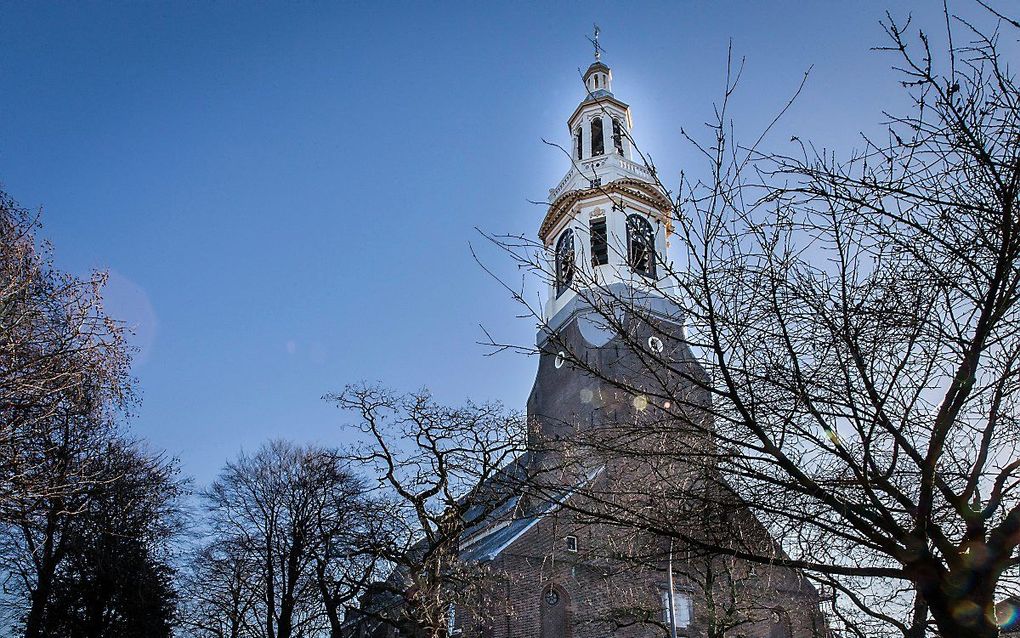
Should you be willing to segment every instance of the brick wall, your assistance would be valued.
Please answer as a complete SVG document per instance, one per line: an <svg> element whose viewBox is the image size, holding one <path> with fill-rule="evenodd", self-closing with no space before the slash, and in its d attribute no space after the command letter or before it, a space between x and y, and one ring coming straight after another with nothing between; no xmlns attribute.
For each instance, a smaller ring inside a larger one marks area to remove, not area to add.
<svg viewBox="0 0 1020 638"><path fill-rule="evenodd" d="M501 553L493 565L501 597L485 622L463 617L460 624L464 636L491 636L495 638L551 638L542 634L543 608L563 606L568 613L569 627L563 638L645 638L668 636L661 596L668 582L665 543L658 539L601 525L578 523L570 512L559 512L542 520ZM680 550L674 553L674 589L677 595L686 595L692 603L691 625L678 631L678 636L772 638L774 609L781 608L780 614L788 616L794 638L811 638L824 635L818 611L818 596L814 589L790 570L760 566L753 569L739 561L690 557ZM564 539L568 534L578 537L578 553L569 552ZM554 606L544 596L551 586L557 593Z"/></svg>

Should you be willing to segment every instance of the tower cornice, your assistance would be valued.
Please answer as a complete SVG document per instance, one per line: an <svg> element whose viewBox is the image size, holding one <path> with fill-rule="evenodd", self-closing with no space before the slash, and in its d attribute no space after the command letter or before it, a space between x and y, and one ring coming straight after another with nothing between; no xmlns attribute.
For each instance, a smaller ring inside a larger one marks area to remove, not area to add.
<svg viewBox="0 0 1020 638"><path fill-rule="evenodd" d="M622 195L638 201L659 212L665 225L670 226L669 212L673 206L670 201L655 184L632 178L622 178L605 185L567 191L552 202L539 230L539 237L547 246L552 240L552 232L571 211L577 203L598 196Z"/></svg>
<svg viewBox="0 0 1020 638"><path fill-rule="evenodd" d="M592 94L578 105L567 121L568 129L572 130L581 114L586 110L593 106L601 107L606 104L610 104L620 109L626 115L628 128L632 127L630 108L628 104L618 99L606 92L602 92L598 95Z"/></svg>

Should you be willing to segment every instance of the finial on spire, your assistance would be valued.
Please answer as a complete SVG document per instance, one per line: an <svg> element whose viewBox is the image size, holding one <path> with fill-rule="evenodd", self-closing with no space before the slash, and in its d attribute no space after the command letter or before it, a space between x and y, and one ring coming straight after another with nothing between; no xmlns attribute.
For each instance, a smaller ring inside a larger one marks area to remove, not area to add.
<svg viewBox="0 0 1020 638"><path fill-rule="evenodd" d="M596 62L600 61L601 54L604 50L599 43L600 27L596 24L593 25L594 28L593 37L585 37L594 45L594 54Z"/></svg>

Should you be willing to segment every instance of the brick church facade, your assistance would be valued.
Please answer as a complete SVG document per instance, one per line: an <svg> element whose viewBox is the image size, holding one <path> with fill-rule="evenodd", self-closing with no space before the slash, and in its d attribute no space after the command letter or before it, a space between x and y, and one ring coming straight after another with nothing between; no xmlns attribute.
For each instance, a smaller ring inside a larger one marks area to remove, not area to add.
<svg viewBox="0 0 1020 638"><path fill-rule="evenodd" d="M671 203L633 144L631 108L612 93L612 71L597 57L583 76L587 93L569 119L571 168L549 195L549 209L538 231L554 271L538 337L539 367L528 405L530 429L528 452L506 471L528 477L517 493L503 495L498 506L461 536L460 559L484 569L490 584L482 603L451 608L447 634L496 638L637 638L671 636L694 638L809 638L827 636L819 592L797 571L684 547L647 527L598 518L600 494L653 492L697 529L699 510L686 505L696 490L713 489L703 480L692 480L682 467L657 465L635 450L662 451L711 447L707 376L684 337L683 310L671 302L667 243L671 230ZM750 542L782 552L735 496L729 516ZM350 624L352 636L394 636L393 627ZM661 401L663 396L683 397L682 406ZM632 452L620 453L623 438Z"/></svg>

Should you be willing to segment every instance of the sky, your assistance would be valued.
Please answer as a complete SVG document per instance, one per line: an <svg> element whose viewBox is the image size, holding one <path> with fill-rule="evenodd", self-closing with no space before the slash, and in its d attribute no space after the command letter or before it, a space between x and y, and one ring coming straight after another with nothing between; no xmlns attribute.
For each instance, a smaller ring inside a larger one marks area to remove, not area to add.
<svg viewBox="0 0 1020 638"><path fill-rule="evenodd" d="M871 49L885 43L879 22L886 11L937 31L941 25L937 2L719 2L610 3L300 2L0 2L0 185L24 207L42 210L43 236L52 242L58 267L77 274L108 270L107 310L132 328L138 352L132 369L142 401L130 420L131 432L176 457L200 487L213 478L226 460L273 437L340 446L351 439L345 416L321 398L349 383L373 382L404 391L427 387L444 403L497 400L523 410L538 362L513 352L490 356L483 329L505 343L533 344L536 325L472 256L472 248L497 276L520 283L514 263L487 244L480 232L535 234L545 211L528 200L542 200L570 166L544 139L567 143L566 119L584 95L579 75L593 59L587 36L598 22L617 97L632 105L635 138L668 183L682 170L696 175L705 163L682 138L681 129L703 139L723 86L728 46L745 67L731 113L738 132L751 137L782 107L810 68L806 88L766 144L788 152L792 134L844 153L857 144L861 132L881 131L882 111L904 105L889 56ZM971 3L951 2L950 8L969 11Z"/></svg>

